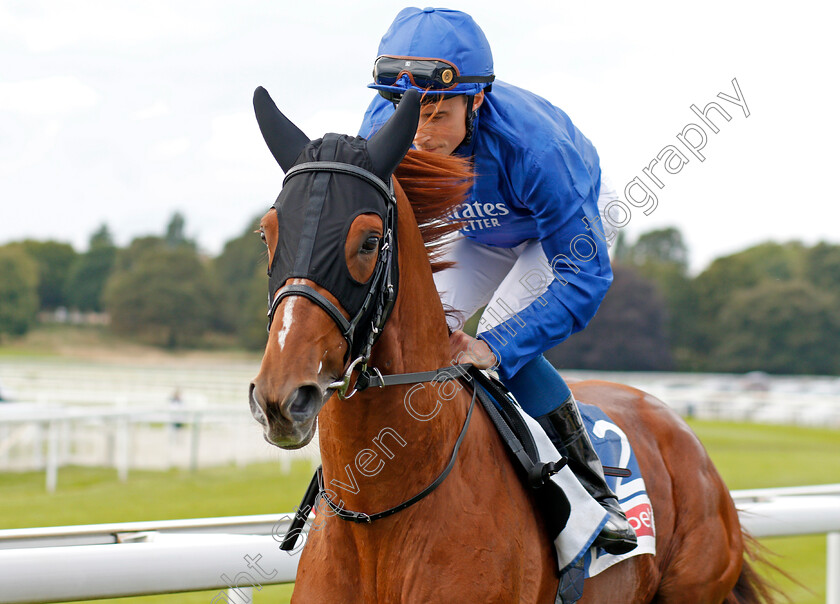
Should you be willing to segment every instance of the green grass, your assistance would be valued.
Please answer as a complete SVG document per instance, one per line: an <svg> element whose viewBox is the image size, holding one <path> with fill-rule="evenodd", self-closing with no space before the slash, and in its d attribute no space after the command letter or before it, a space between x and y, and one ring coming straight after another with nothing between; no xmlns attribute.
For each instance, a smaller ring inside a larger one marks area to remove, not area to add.
<svg viewBox="0 0 840 604"><path fill-rule="evenodd" d="M67 346L82 348L111 348L120 346L125 342L109 332L104 326L84 326L53 324L39 324L25 335L13 337L6 335L0 335L0 358L17 357L53 357L62 355L62 349Z"/></svg>
<svg viewBox="0 0 840 604"><path fill-rule="evenodd" d="M115 471L106 469L61 468L57 493L45 493L43 473L0 474L0 526L5 528L275 513L289 512L296 507L310 477L310 466L305 463L294 463L290 475L282 476L278 464L255 464L243 469L228 467L202 470L194 474L186 471L152 472L132 471L128 483L119 483ZM702 439L730 489L759 488L840 482L840 431L792 427L692 421L691 425ZM770 559L814 592L783 580L780 585L794 603L805 604L823 602L825 598L825 536L764 539L762 543L775 553ZM130 604L209 604L219 591L102 600ZM266 587L254 593L256 604L281 604L290 601L291 585Z"/></svg>
<svg viewBox="0 0 840 604"><path fill-rule="evenodd" d="M51 494L45 492L44 473L0 474L0 525L4 528L47 526L239 515L285 513L295 509L311 476L309 463L294 463L290 474L284 477L277 463L252 464L244 469L229 467L205 469L193 474L185 470L174 470L166 472L132 471L126 484L118 482L116 470L78 467L63 468L59 471L57 491Z"/></svg>
<svg viewBox="0 0 840 604"><path fill-rule="evenodd" d="M840 482L840 431L781 425L754 425L693 420L688 422L704 444L730 489L767 488Z"/></svg>
<svg viewBox="0 0 840 604"><path fill-rule="evenodd" d="M117 357L135 359L139 356L157 359L176 359L187 357L219 358L224 360L259 358L260 351L244 350L233 336L210 332L193 346L171 350L151 345L139 339L128 338L115 334L106 327L95 325L71 325L47 323L38 325L23 336L16 337L0 334L0 360L20 358L31 359L57 359L113 358Z"/></svg>
<svg viewBox="0 0 840 604"><path fill-rule="evenodd" d="M694 420L689 423L700 438L730 489L768 488L833 483L840 483L840 431L777 425L755 425ZM803 585L798 585L771 571L765 572L795 604L819 604L826 600L826 539L824 535L809 536L762 539L762 543L769 551L768 559Z"/></svg>

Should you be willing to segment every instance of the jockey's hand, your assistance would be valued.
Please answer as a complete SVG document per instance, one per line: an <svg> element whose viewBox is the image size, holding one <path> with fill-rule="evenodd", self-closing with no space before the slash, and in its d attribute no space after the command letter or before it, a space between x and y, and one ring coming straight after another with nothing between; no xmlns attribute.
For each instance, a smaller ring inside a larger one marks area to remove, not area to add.
<svg viewBox="0 0 840 604"><path fill-rule="evenodd" d="M487 369L493 367L498 363L495 355L486 342L472 337L460 330L455 330L450 336L449 341L452 358L458 363L469 363L480 369Z"/></svg>

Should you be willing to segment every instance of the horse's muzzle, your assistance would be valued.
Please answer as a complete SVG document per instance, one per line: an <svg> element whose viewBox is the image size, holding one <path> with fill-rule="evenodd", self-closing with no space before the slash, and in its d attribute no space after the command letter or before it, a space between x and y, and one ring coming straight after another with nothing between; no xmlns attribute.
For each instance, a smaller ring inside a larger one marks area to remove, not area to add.
<svg viewBox="0 0 840 604"><path fill-rule="evenodd" d="M302 447L309 443L313 436L317 415L329 396L316 384L304 384L293 389L281 403L272 402L271 397L266 395L257 380L250 385L249 401L252 417L263 426L265 439L270 443L281 448L294 449Z"/></svg>

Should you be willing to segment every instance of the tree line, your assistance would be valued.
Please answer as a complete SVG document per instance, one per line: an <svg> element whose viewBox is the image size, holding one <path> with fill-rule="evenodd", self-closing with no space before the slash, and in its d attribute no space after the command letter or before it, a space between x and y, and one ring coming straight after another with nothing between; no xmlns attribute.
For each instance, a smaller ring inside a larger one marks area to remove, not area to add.
<svg viewBox="0 0 840 604"><path fill-rule="evenodd" d="M694 278L688 274L688 250L678 229L666 228L643 234L631 245L621 233L613 251L614 282L594 319L587 328L548 353L548 358L558 366L595 369L730 372L762 371L780 374L840 374L840 357L837 353L840 325L840 246L824 242L808 247L799 242L766 242L715 260Z"/></svg>
<svg viewBox="0 0 840 604"><path fill-rule="evenodd" d="M557 367L582 369L746 372L755 370L795 374L840 374L840 356L836 352L840 331L840 245L767 242L718 259L695 277L688 273L688 250L678 229L668 228L645 233L631 244L622 233L613 248L614 283L589 327L546 354ZM40 313L63 308L108 315L110 331L165 348L204 346L214 337L252 350L265 345L267 279L265 247L255 234L256 218L215 257L203 255L185 234L185 218L176 212L161 234L135 238L125 249L116 246L106 225L92 234L87 251L79 253L66 242L28 240L0 246L0 337L19 336L35 326Z"/></svg>
<svg viewBox="0 0 840 604"><path fill-rule="evenodd" d="M119 249L105 225L92 234L87 251L79 253L68 243L27 240L0 246L0 336L22 336L37 323L39 314L55 316L55 311L65 309L87 313L108 313L108 329L117 334L161 347L176 348L204 345L215 333L250 349L264 345L264 322L261 334L256 325L265 314L265 247L254 233L257 219L238 237L228 242L220 255L214 258L201 254L194 242L185 235L185 217L176 212L162 234L135 238L128 246Z"/></svg>

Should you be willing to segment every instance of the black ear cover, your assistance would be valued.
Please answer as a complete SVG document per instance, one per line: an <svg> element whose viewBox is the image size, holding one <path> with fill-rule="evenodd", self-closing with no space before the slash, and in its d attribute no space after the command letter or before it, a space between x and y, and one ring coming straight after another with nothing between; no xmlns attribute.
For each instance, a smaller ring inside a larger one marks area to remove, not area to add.
<svg viewBox="0 0 840 604"><path fill-rule="evenodd" d="M412 144L418 124L420 112L420 93L413 89L408 89L403 95L395 112L385 124L368 142L367 148L373 167L373 171L380 179L387 180L402 160Z"/></svg>
<svg viewBox="0 0 840 604"><path fill-rule="evenodd" d="M270 151L284 172L288 171L294 164L301 151L311 140L284 115L279 110L264 87L258 87L254 93L253 101L256 118L263 137Z"/></svg>

